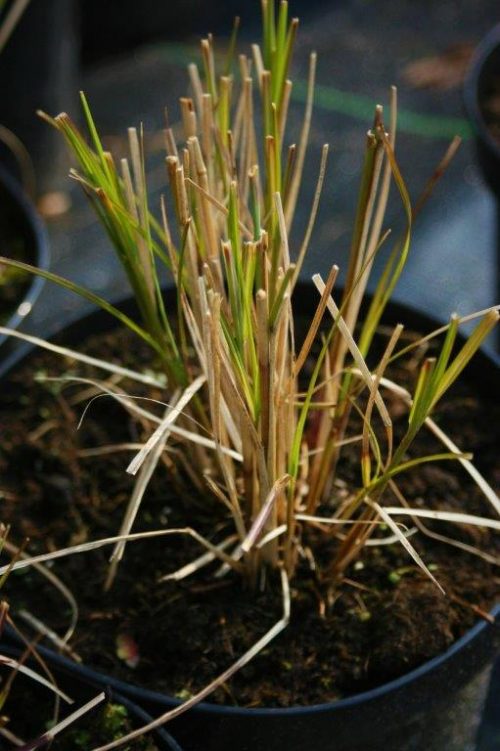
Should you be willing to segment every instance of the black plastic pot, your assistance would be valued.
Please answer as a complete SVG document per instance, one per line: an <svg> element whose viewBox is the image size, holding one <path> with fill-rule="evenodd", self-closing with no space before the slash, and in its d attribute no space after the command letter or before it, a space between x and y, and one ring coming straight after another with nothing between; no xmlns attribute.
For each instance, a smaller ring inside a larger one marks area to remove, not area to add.
<svg viewBox="0 0 500 751"><path fill-rule="evenodd" d="M485 119L481 104L490 91L492 79L500 79L500 23L487 34L474 53L464 84L464 99L467 112L476 136L476 149L478 161L485 179L496 199L497 233L497 270L496 289L500 293L500 144L492 135ZM497 336L497 347L500 343L500 332Z"/></svg>
<svg viewBox="0 0 500 751"><path fill-rule="evenodd" d="M496 623L479 622L445 652L402 677L377 688L339 701L315 706L280 709L253 709L226 707L202 703L167 726L187 751L321 751L473 751L492 667L500 649L500 605L491 610ZM71 661L40 647L41 654L59 667L93 684L111 688L155 715L179 705L178 700L160 693L123 682ZM498 385L498 361L481 351L467 369L466 377L480 385L481 391L490 391ZM95 332L110 328L110 318L98 311L68 327L62 340L70 345ZM431 331L439 325L424 315L395 304L390 307L386 322L402 321L416 330ZM309 286L303 284L298 291L304 315L312 315L316 299ZM122 306L128 313L133 307L130 302ZM167 292L167 306L175 298Z"/></svg>
<svg viewBox="0 0 500 751"><path fill-rule="evenodd" d="M57 680L59 685L65 680L64 688L70 696L76 688L80 694L83 690L88 694L92 687L92 692L88 698L94 695L96 690L102 689L102 685L97 687L92 681L87 680L82 676L76 676L72 670L68 673L64 665L60 666L57 661L52 659L52 655L49 650L43 650L46 660ZM139 728L151 722L153 718L141 707L134 703L131 699L121 695L111 687L107 687L107 700L124 706L134 728ZM150 733L159 751L183 751L179 745L165 729L159 727ZM4 654L18 659L22 654L22 649L3 642L0 646L0 654ZM7 748L2 742L0 737L0 751ZM34 665L39 671L39 666ZM68 675L70 679L68 684Z"/></svg>
<svg viewBox="0 0 500 751"><path fill-rule="evenodd" d="M17 182L0 167L0 204L4 207L8 206L13 218L16 230L25 241L28 251L26 260L40 268L48 269L50 258L48 240L45 228L34 207ZM31 310L45 282L41 277L33 277L29 287L23 298L18 301L17 307L4 325L9 328L14 329L18 328ZM0 334L0 361L6 356L8 349L5 336ZM1 255L9 256L9 247L1 247L0 251Z"/></svg>
<svg viewBox="0 0 500 751"><path fill-rule="evenodd" d="M500 144L492 135L486 123L481 103L487 95L493 78L500 78L500 23L493 28L476 49L467 74L464 87L464 97L466 109L476 136L478 158L484 175L488 183L498 200L500 200Z"/></svg>
<svg viewBox="0 0 500 751"><path fill-rule="evenodd" d="M187 751L474 751L476 736L487 692L492 667L500 645L500 625L480 622L444 653L404 676L380 687L336 702L314 706L285 709L249 709L201 703L189 712L168 724L169 729ZM39 646L40 654L53 665L72 673L76 678L110 690L131 700L156 716L178 705L179 701L165 695L120 681L69 660ZM500 605L491 612L498 619L500 615Z"/></svg>
<svg viewBox="0 0 500 751"><path fill-rule="evenodd" d="M464 99L467 112L476 136L476 148L478 159L484 178L495 196L497 206L496 210L497 220L497 271L496 288L500 293L500 143L494 138L489 129L482 110L481 103L491 87L491 82L494 77L500 80L500 23L493 28L476 49L464 85ZM497 345L500 340L497 337Z"/></svg>

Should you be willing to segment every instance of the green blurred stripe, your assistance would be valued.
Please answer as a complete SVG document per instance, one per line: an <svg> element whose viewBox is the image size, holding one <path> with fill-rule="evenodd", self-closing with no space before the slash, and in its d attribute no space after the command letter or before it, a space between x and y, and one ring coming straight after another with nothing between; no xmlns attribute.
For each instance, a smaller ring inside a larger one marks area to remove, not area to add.
<svg viewBox="0 0 500 751"><path fill-rule="evenodd" d="M417 113L404 108L398 108L398 130L400 131L433 138L453 138L456 134L465 139L470 138L473 133L467 119L456 117L449 117ZM327 85L317 84L315 88L315 104L322 109L332 111L364 121L371 121L376 101L367 96L346 92ZM294 82L293 98L298 101L305 101L307 90L306 81L298 80Z"/></svg>
<svg viewBox="0 0 500 751"><path fill-rule="evenodd" d="M457 135L466 140L472 136L471 126L465 118L417 113L405 108L398 108L398 131L429 138L450 139ZM368 96L344 91L328 85L316 84L315 91L315 106L324 110L338 113L366 123L371 121L376 102ZM155 45L155 50L160 52L162 57L170 63L185 67L188 63L199 59L199 53L197 48L189 45L174 44ZM292 93L292 99L301 103L305 102L307 91L307 81L295 78Z"/></svg>

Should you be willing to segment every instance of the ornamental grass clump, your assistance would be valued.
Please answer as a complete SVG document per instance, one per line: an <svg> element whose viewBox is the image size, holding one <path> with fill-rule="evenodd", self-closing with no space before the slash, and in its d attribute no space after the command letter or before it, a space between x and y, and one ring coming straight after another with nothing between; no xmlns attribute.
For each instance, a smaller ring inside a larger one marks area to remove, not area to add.
<svg viewBox="0 0 500 751"><path fill-rule="evenodd" d="M262 0L263 44L252 46L252 54L235 56L237 23L225 61L215 54L212 36L201 42L202 69L189 65L190 95L179 100L183 137L180 143L169 124L165 130L167 193L162 197L160 219L152 212L148 199L142 129L129 129L130 157L117 161L103 146L84 94L82 100L89 141L66 114L45 118L64 135L77 165L70 175L81 185L108 235L128 277L141 318L137 322L91 292L48 272L36 272L97 303L149 344L158 364L157 374L132 373L105 362L96 363L103 369L163 387L164 415L158 419L148 407L103 381L91 383L97 392L111 395L152 428L127 468L137 480L118 535L47 555L51 557L114 543L107 586L111 585L127 542L153 533L132 532L150 478L168 443L175 443L188 482L219 500L232 524L225 539L216 545L193 529L165 529L157 534L187 534L198 540L205 553L165 578L180 580L219 559L218 577L234 570L251 589L263 587L276 571L282 582L284 616L253 648L211 684L162 721L197 702L254 656L287 624L290 611L289 583L297 573L298 562L308 556L331 600L346 571L369 541L399 542L430 579L441 586L417 552L400 518L430 519L500 528L500 521L465 513L409 507L397 484L402 474L426 462L457 461L476 481L498 515L500 500L471 463L471 456L458 449L433 420L432 412L497 323L499 311L491 309L461 319L454 315L446 326L404 346L400 324L374 346L376 333L408 255L414 220L459 145L455 139L413 207L396 159L397 95L392 88L388 121L378 105L368 132L349 261L342 292L334 291L338 270L333 253L327 278L315 273L309 294L318 296L313 320L303 323L297 286L312 237L326 171L328 145L317 156L307 153L313 102L316 56L310 56L307 99L302 127L295 144L287 132L287 113L293 89L290 70L298 19L288 19L288 3ZM431 339L443 338L435 356L422 359L412 394L389 377L386 368ZM306 162L317 165L317 181L307 226L293 228L302 240L291 248L290 237ZM316 567L313 550L304 551L303 532L311 525L337 541L330 562ZM358 484L339 494L339 459L346 444L359 450ZM405 221L404 232L394 240L384 222L391 184L399 198ZM412 444L420 430L428 430L442 442L443 451L426 456L412 456ZM387 397L398 397L408 410L406 429L396 439ZM176 287L175 314L166 307L159 280L166 266ZM384 265L364 316L360 316L375 261L380 255ZM466 344L457 343L460 322L478 320Z"/></svg>

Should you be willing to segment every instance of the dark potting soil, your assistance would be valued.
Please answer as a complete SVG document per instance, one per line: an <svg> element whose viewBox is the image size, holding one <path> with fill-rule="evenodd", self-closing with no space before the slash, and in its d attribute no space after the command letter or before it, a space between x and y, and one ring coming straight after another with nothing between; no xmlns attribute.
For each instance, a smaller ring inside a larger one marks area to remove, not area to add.
<svg viewBox="0 0 500 751"><path fill-rule="evenodd" d="M407 672L446 649L498 599L500 584L497 568L486 560L418 533L410 539L448 594L444 596L413 562L399 544L368 547L349 570L333 601L327 604L320 574L336 543L322 533L310 529L305 532L305 547L314 548L318 570L313 571L305 558L292 585L292 622L266 649L212 697L216 702L249 706L292 706L328 701L373 687ZM51 569L70 587L79 603L79 625L70 644L87 664L126 680L185 698L208 683L256 642L281 616L280 585L270 577L265 592L246 591L241 580L231 575L214 579L215 564L180 583L158 581L160 577L201 555L200 546L184 535L128 544L112 591L103 594L110 549L102 549L56 561ZM92 404L79 431L76 426L89 395L88 386L33 382L34 373L99 375L90 369L45 353L35 355L2 386L0 397L2 521L12 525L11 539L19 542L28 537L30 554L116 534L134 481L125 471L131 455L130 450L91 456L80 453L99 446L141 441L147 433L107 396ZM180 463L175 476L160 465L151 481L134 530L192 526L218 544L232 530L225 509L208 494L191 493ZM494 484L500 481L497 453L499 442L500 408L495 399L462 385L436 410L436 420L463 449L475 453L477 467ZM491 508L463 470L452 462L432 463L400 478L400 489L414 506L437 507L491 516ZM24 608L61 634L67 628L69 615L65 600L32 568L12 573L5 589L19 626L30 631L17 613ZM127 334L89 338L84 350L121 363L148 362L148 352ZM428 528L498 557L500 553L499 537L480 527L428 522ZM343 454L338 473L349 485L358 483L359 447L352 447ZM413 457L443 450L428 432L414 444ZM389 401L396 432L404 430L407 412L395 398ZM161 392L124 382L127 393L161 399ZM400 366L394 380L410 382L415 376ZM339 482L334 493L345 494L347 487Z"/></svg>
<svg viewBox="0 0 500 751"><path fill-rule="evenodd" d="M54 695L46 688L39 686L26 676L18 675L13 682L2 711L3 719L6 728L17 737L25 741L34 740L50 729L54 722ZM128 711L122 704L104 701L56 735L50 746L51 751L88 751L92 748L118 739L135 729ZM61 720L77 708L96 696L98 692L94 689L77 690L74 694L75 686L59 685L64 689L75 703L69 706L64 701L60 703L57 719ZM143 736L123 746L124 751L157 751L157 744L149 736ZM0 742L0 749L8 748Z"/></svg>

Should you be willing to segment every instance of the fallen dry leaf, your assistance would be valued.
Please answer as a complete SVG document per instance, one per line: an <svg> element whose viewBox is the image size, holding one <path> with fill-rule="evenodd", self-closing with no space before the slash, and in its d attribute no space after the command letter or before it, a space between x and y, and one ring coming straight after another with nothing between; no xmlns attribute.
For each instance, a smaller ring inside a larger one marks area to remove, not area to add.
<svg viewBox="0 0 500 751"><path fill-rule="evenodd" d="M116 640L116 653L119 659L125 662L126 665L131 668L135 668L138 664L140 659L138 647L136 642L130 634L122 633L117 635Z"/></svg>

